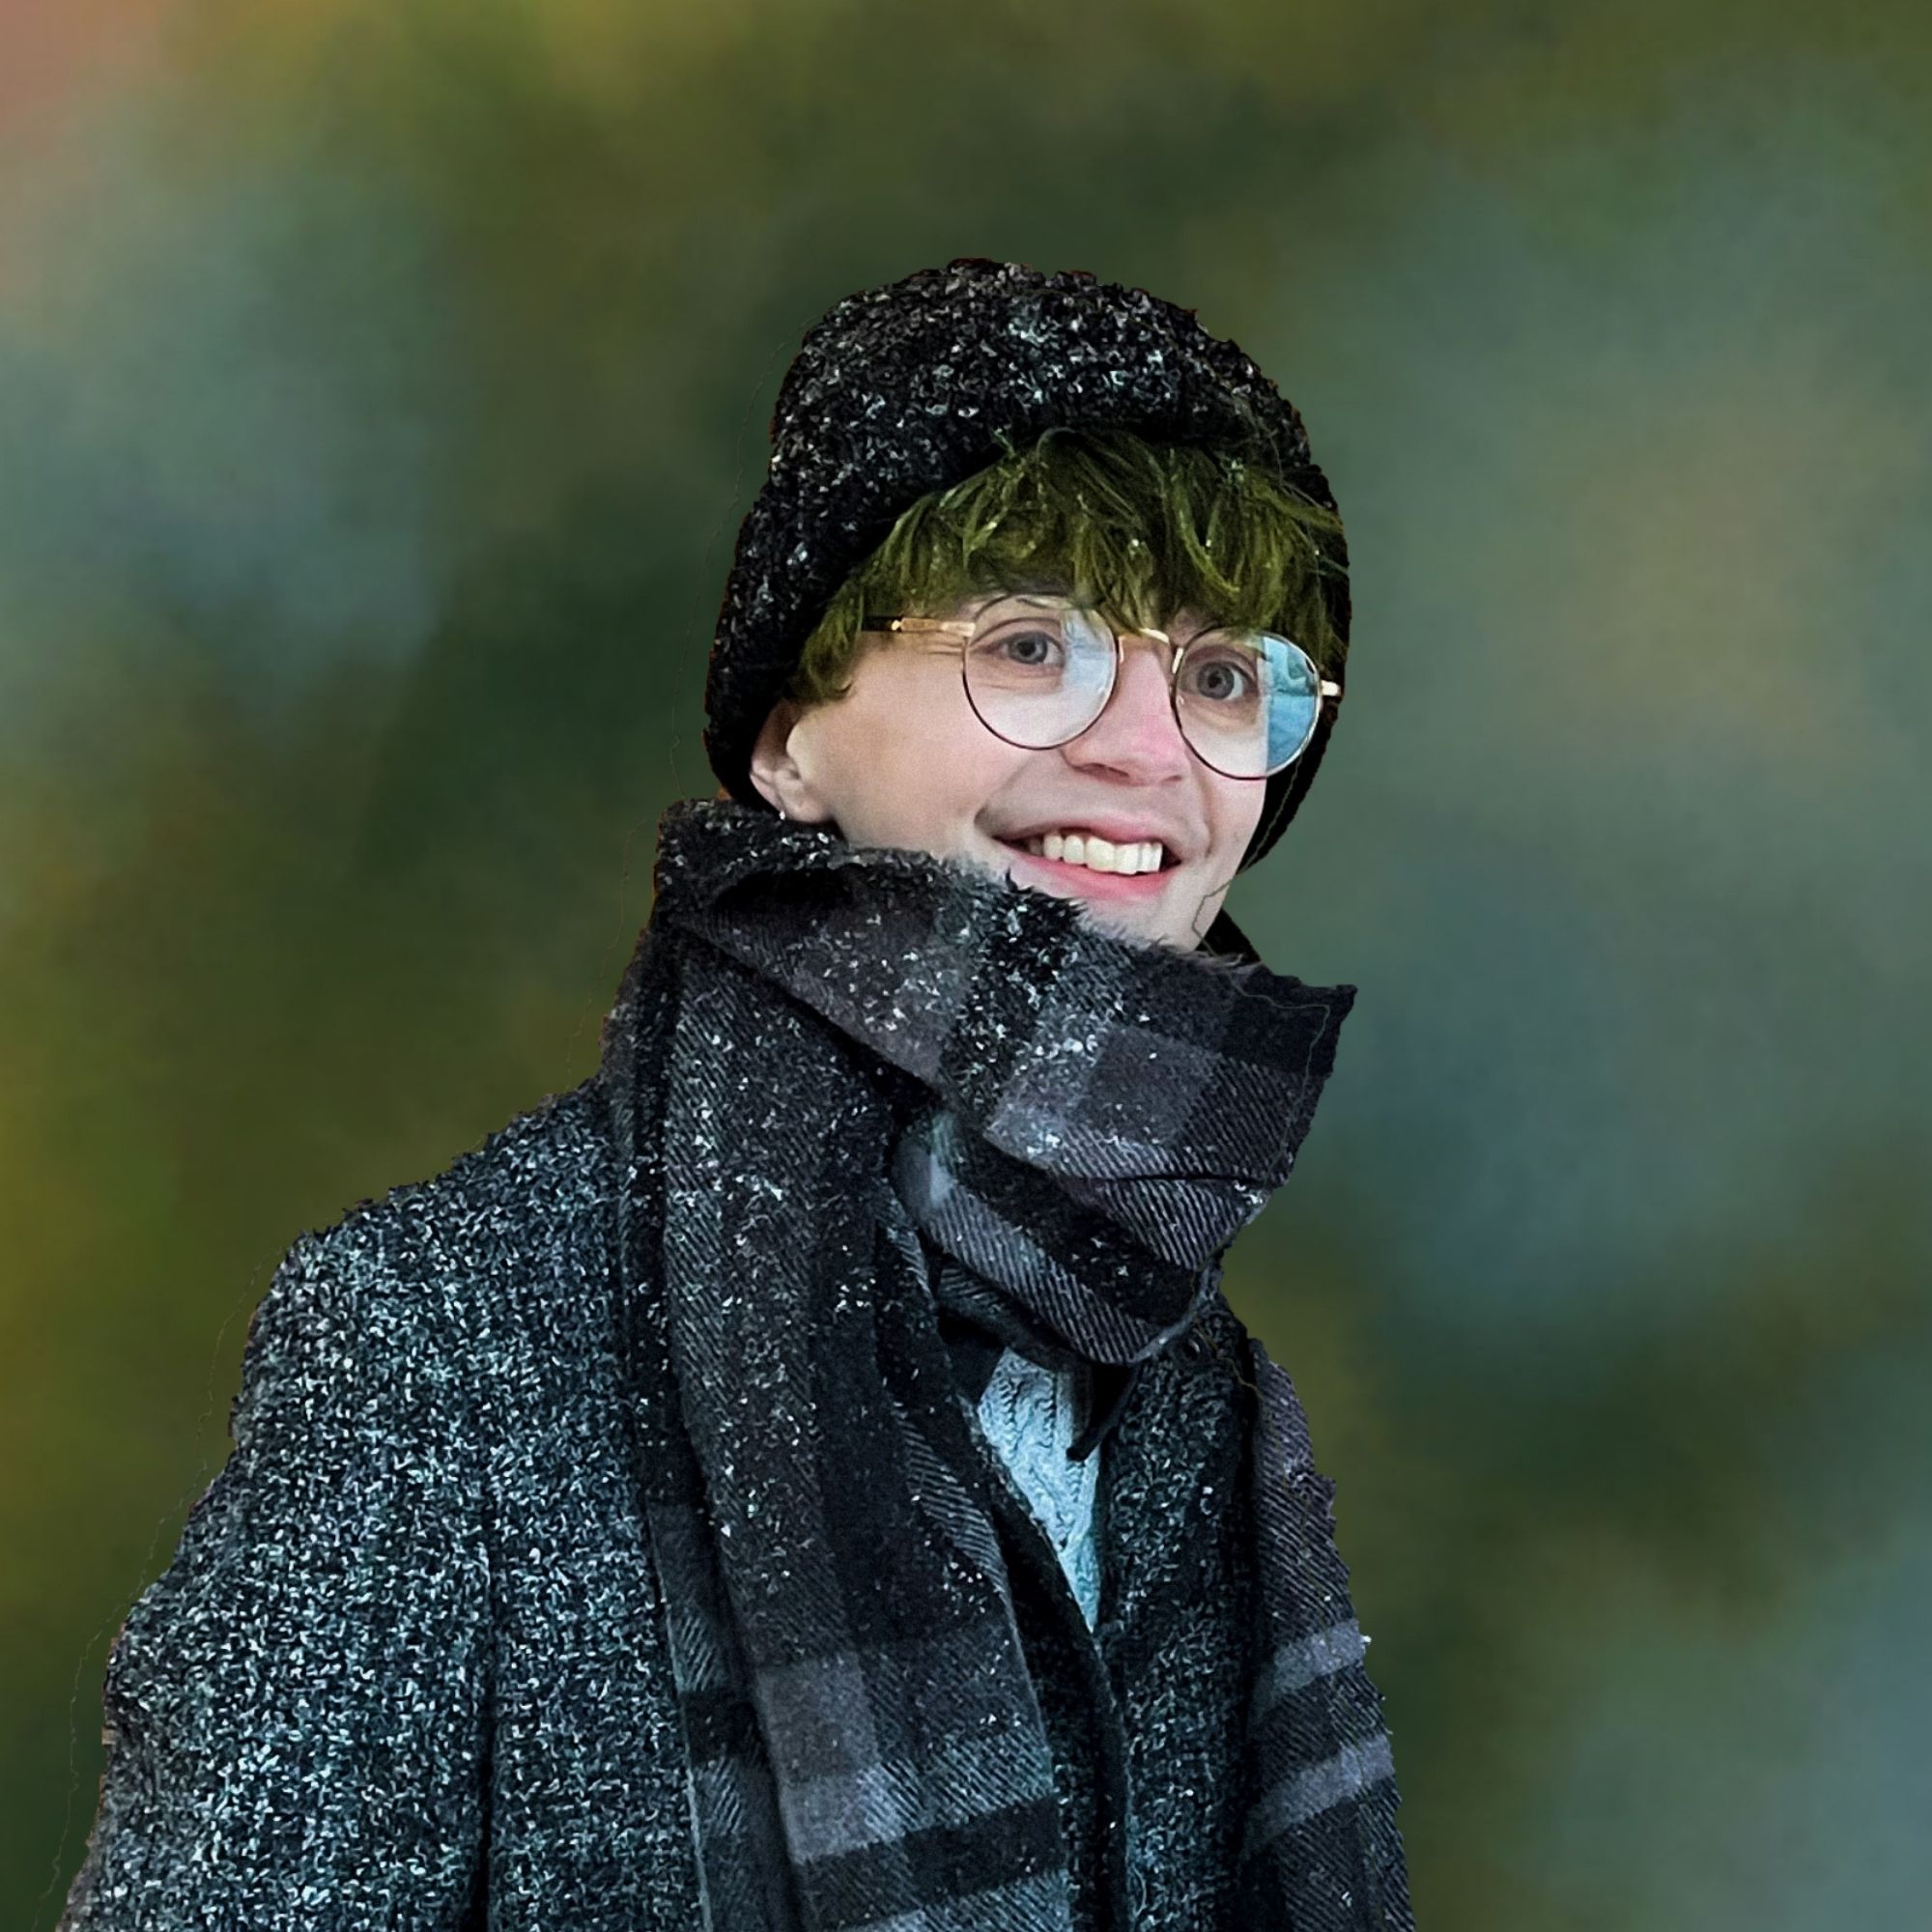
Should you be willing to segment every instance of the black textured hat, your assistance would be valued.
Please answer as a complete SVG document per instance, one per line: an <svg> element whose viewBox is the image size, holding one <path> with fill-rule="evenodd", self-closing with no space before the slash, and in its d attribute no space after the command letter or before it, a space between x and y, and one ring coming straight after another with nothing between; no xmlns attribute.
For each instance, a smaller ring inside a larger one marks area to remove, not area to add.
<svg viewBox="0 0 1932 1932"><path fill-rule="evenodd" d="M840 299L808 331L777 395L768 478L741 526L710 660L706 696L708 759L728 793L750 806L766 804L750 780L749 756L771 707L783 696L807 639L849 573L867 557L912 502L984 469L1005 454L996 430L1022 443L1050 428L1124 428L1153 440L1236 449L1324 508L1337 508L1323 474L1312 459L1300 414L1235 344L1208 333L1188 311L1136 288L1101 282L1085 270L1052 272L969 256ZM1334 703L1321 706L1314 737L1299 759L1268 781L1263 816L1241 863L1253 865L1277 839L1311 784L1333 724ZM1350 603L1345 573L1321 585L1332 627L1346 644ZM1346 547L1336 538L1331 547L1346 574Z"/></svg>

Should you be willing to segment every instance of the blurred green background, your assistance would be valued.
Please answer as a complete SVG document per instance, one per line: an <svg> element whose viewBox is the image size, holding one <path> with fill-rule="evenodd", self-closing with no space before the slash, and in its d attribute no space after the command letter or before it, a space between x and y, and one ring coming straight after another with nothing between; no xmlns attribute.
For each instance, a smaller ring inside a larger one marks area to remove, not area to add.
<svg viewBox="0 0 1932 1932"><path fill-rule="evenodd" d="M1929 1923L1932 1276L1932 855L1922 745L1932 725L1931 22L1918 7L1114 0L1107 6L281 0L273 7L12 0L0 14L0 1921L51 1927L96 1809L105 1649L221 1462L246 1321L286 1246L583 1078L647 903L657 813L711 782L698 741L704 652L780 377L804 328L839 295L970 252L1140 282L1240 341L1300 407L1349 524L1356 610L1348 715L1292 833L1230 902L1276 969L1362 989L1297 1177L1237 1247L1228 1289L1304 1396L1393 1730L1418 1918L1428 1932L1768 1932Z"/></svg>

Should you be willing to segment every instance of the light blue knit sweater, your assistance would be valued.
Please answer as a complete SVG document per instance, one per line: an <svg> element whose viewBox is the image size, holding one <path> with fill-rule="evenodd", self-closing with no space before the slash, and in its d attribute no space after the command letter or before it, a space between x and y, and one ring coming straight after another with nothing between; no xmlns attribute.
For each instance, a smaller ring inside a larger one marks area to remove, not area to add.
<svg viewBox="0 0 1932 1932"><path fill-rule="evenodd" d="M979 1406L979 1416L989 1439L1027 1498L1051 1542L1090 1627L1096 1622L1099 1593L1099 1562L1094 1532L1094 1502L1100 1456L1097 1448L1081 1463L1067 1459L1077 1427L1071 1371L1049 1371L1009 1348L1003 1353Z"/></svg>

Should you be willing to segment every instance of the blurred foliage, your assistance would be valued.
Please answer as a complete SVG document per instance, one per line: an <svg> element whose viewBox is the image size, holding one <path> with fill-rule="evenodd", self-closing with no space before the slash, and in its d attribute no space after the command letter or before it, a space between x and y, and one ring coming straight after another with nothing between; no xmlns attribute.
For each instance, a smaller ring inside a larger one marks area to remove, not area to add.
<svg viewBox="0 0 1932 1932"><path fill-rule="evenodd" d="M697 737L705 647L779 379L803 328L840 294L968 252L1091 269L1195 307L1295 398L1349 524L1356 609L1349 716L1292 836L1232 903L1276 968L1363 989L1298 1175L1236 1251L1229 1290L1307 1401L1394 1731L1419 1918L1432 1931L1655 1932L1909 1922L1926 1885L1918 1631L1927 1575L1928 840L1918 728L1928 714L1927 31L1917 10L1711 5L1084 6L615 8L605 0L98 4L0 21L0 1534L4 1684L0 1881L11 1922L50 1927L93 1817L105 1646L220 1463L246 1320L286 1245L584 1077L648 897L657 812L711 783Z"/></svg>

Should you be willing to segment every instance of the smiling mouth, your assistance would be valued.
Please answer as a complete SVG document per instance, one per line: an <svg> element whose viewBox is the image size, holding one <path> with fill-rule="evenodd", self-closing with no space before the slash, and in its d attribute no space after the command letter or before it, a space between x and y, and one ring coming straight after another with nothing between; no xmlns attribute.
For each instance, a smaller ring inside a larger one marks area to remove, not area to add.
<svg viewBox="0 0 1932 1932"><path fill-rule="evenodd" d="M1083 846L1073 858L1066 857L1063 840L1061 853L1050 855L1041 837L1022 840L995 839L996 844L1019 861L1022 872L1086 895L1129 898L1152 898L1164 889L1166 875L1183 862L1158 847L1158 863L1146 869L1125 870L1089 864ZM1109 856L1103 849L1103 862Z"/></svg>

